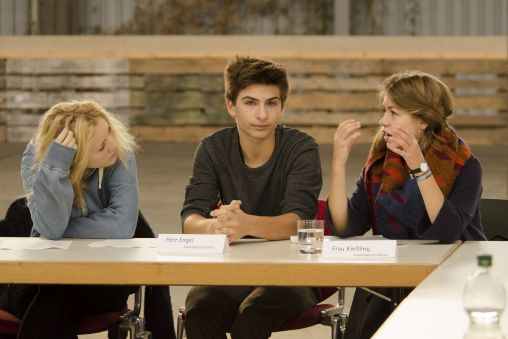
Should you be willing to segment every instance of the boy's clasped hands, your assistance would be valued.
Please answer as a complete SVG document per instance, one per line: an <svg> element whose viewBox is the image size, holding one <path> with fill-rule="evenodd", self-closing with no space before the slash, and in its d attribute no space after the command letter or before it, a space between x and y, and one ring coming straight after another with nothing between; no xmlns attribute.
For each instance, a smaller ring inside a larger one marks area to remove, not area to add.
<svg viewBox="0 0 508 339"><path fill-rule="evenodd" d="M241 201L239 200L232 200L230 204L226 205L222 205L218 208L210 212L210 215L214 218L214 222L211 226L215 228L213 233L222 234L227 236L229 243L231 243L249 234L249 215L240 209Z"/></svg>

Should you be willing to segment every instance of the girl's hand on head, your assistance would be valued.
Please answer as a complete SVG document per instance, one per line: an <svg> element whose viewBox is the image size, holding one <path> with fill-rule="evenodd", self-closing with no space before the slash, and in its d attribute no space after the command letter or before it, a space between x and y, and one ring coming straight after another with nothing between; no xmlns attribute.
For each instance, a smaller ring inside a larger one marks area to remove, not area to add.
<svg viewBox="0 0 508 339"><path fill-rule="evenodd" d="M66 127L65 127L55 140L55 142L67 147L76 149L77 147L74 136L73 137L73 132Z"/></svg>
<svg viewBox="0 0 508 339"><path fill-rule="evenodd" d="M334 134L333 141L334 148L333 153L333 160L339 164L344 165L347 163L352 145L357 141L361 134L358 130L360 129L361 123L353 119L349 119L342 122L338 125L337 129Z"/></svg>

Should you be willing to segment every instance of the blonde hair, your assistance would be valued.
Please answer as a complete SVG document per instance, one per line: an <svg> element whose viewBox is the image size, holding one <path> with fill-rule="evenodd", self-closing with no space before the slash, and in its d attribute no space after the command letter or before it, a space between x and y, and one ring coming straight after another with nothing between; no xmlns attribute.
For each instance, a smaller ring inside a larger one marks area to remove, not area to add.
<svg viewBox="0 0 508 339"><path fill-rule="evenodd" d="M73 206L80 207L84 207L83 189L86 188L85 178L94 170L87 168L88 159L91 152L91 140L94 134L98 119L101 118L106 121L110 129L110 137L118 144L118 157L122 162L124 166L127 166L126 158L129 153L134 153L138 147L132 134L130 134L126 126L111 113L95 102L87 100L74 100L59 103L50 108L42 117L35 133L34 141L36 148L32 170L39 170L42 161L45 157L52 142L62 131L66 127L73 132L77 148L76 154L71 164L70 169L69 178L74 191L74 197Z"/></svg>
<svg viewBox="0 0 508 339"><path fill-rule="evenodd" d="M415 70L411 70L394 74L386 78L381 85L379 92L379 101L381 105L385 96L388 96L396 106L410 113L415 117L428 125L418 137L420 147L424 152L436 138L436 135L443 131L449 125L448 121L454 110L453 96L450 90L443 82L433 75L423 72ZM381 127L373 138L373 145L377 150L382 151L386 150L386 143L383 137L383 132Z"/></svg>

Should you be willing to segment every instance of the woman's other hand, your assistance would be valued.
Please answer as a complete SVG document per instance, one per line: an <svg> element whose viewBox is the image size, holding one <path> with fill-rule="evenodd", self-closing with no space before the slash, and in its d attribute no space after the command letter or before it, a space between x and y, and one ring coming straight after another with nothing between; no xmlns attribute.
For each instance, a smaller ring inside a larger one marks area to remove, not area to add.
<svg viewBox="0 0 508 339"><path fill-rule="evenodd" d="M347 163L352 145L358 140L361 135L360 131L361 123L353 119L349 119L340 123L337 128L334 134L333 141L334 148L333 151L333 162L337 165L343 166Z"/></svg>

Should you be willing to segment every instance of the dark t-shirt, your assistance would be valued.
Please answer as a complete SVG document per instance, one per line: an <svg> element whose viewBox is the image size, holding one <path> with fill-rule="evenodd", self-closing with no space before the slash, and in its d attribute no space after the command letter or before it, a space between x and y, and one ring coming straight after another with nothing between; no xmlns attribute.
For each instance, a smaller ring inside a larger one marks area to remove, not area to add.
<svg viewBox="0 0 508 339"><path fill-rule="evenodd" d="M237 128L235 127L221 130L204 139L198 146L195 154L193 166L193 173L186 188L185 201L181 213L182 225L188 215L199 214L205 217L210 217L209 213L216 208L219 201L227 205L233 200L242 200L241 209L248 214L262 216L276 216L292 212L296 213L303 219L312 219L317 211L317 201L322 183L322 178L318 146L312 137L300 131L279 125L275 130L276 140L274 150L269 160L263 165L257 168L250 168L245 165L242 156Z"/></svg>

